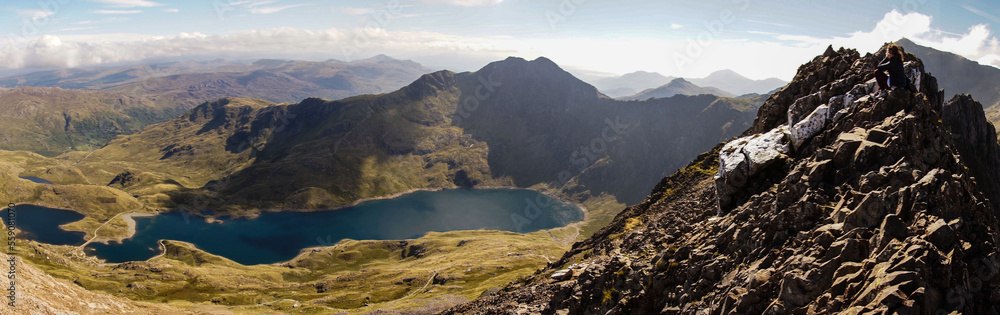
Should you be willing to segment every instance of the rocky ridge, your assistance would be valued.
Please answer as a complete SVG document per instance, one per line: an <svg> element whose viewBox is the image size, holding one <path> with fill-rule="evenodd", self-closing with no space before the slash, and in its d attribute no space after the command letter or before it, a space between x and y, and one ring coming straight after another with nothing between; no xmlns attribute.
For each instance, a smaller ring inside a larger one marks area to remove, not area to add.
<svg viewBox="0 0 1000 315"><path fill-rule="evenodd" d="M831 48L800 68L794 80L761 106L755 124L738 139L720 145L662 181L642 203L623 210L612 223L533 276L514 283L499 292L455 308L446 313L514 314L741 313L793 314L826 313L919 314L956 311L977 314L1000 313L1000 257L996 200L997 144L994 128L986 122L981 106L965 94L944 102L935 78L924 71L922 62L909 54L907 68L916 93L897 89L884 98L870 96L872 71L885 52L861 56L857 51Z"/></svg>

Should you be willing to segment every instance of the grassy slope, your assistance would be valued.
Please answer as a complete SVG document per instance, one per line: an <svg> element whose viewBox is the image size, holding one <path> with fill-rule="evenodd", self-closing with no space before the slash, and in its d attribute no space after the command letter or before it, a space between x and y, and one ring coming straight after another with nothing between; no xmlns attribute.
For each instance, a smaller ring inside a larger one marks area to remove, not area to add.
<svg viewBox="0 0 1000 315"><path fill-rule="evenodd" d="M458 231L443 233L432 232L420 239L403 241L360 241L346 240L330 247L307 249L290 262L271 265L242 266L227 259L198 250L188 243L165 241L165 254L147 261L118 264L101 264L93 258L80 255L75 247L30 243L21 257L46 272L60 278L68 279L90 290L107 292L135 300L166 303L181 307L191 307L201 304L217 304L230 306L241 312L291 311L293 305L300 305L296 312L323 313L339 310L359 312L390 308L410 309L422 307L434 300L445 297L457 301L475 298L488 289L501 286L520 277L530 274L565 251L569 247L554 243L546 232L523 234L493 231Z"/></svg>
<svg viewBox="0 0 1000 315"><path fill-rule="evenodd" d="M96 91L65 90L57 88L36 88L30 87L0 91L0 150L26 150L49 156L54 156L71 150L91 150L101 146L116 135L133 133L150 124L163 121L180 113L183 109L165 105L161 106L156 102L124 94Z"/></svg>

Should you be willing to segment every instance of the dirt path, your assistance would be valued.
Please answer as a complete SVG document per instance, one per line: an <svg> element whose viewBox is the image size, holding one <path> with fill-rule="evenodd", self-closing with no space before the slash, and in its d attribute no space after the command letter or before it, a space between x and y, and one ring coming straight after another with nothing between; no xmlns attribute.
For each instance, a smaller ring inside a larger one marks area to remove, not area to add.
<svg viewBox="0 0 1000 315"><path fill-rule="evenodd" d="M103 242L111 239L104 238L100 238L97 236L99 230L107 225L120 215L127 225L128 231L127 236L121 239L127 239L133 237L136 232L136 224L135 217L144 217L153 216L156 214L135 212L135 211L123 214L121 213L116 215L100 225L92 231L93 237L77 248L82 252L82 251L86 246L94 242Z"/></svg>

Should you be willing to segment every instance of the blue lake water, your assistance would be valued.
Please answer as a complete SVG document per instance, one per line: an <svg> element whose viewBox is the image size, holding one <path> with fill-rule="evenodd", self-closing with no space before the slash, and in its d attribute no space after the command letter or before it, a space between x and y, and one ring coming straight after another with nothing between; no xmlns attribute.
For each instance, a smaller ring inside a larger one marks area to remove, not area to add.
<svg viewBox="0 0 1000 315"><path fill-rule="evenodd" d="M5 208L1 213L3 222L9 226L12 224L22 232L17 237L32 239L44 243L59 245L81 245L84 241L85 233L66 231L58 227L61 225L81 220L85 215L69 210L55 209L32 205L18 205L13 208Z"/></svg>
<svg viewBox="0 0 1000 315"><path fill-rule="evenodd" d="M417 238L430 231L447 231L484 229L513 231L522 233L564 226L583 219L583 213L578 207L567 204L531 190L503 189L484 189L480 190L464 190L420 191L389 199L368 201L352 207L332 211L263 213L255 220L226 220L222 223L206 223L203 219L179 213L171 213L137 218L137 234L121 244L90 244L91 252L110 262L119 262L148 259L158 254L158 241L162 239L178 240L192 243L202 250L225 257L245 265L273 263L292 259L302 248L332 245L343 239L370 240L384 240Z"/></svg>
<svg viewBox="0 0 1000 315"><path fill-rule="evenodd" d="M52 184L52 182L48 180L37 177L27 176L23 177L21 177L19 178L25 179L31 181L35 183L46 184Z"/></svg>

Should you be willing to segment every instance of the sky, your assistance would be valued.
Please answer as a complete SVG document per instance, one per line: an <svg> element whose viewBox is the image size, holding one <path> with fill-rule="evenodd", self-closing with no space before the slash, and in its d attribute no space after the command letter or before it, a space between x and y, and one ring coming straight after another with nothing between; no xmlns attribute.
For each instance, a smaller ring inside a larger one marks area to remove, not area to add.
<svg viewBox="0 0 1000 315"><path fill-rule="evenodd" d="M827 46L854 48L864 53L904 37L922 45L958 54L981 63L1000 68L1000 45L994 30L1000 27L1000 0L939 0L848 0L842 1L760 0L390 0L361 1L273 0L34 0L26 1L0 0L0 70L18 71L134 64L178 60L249 60L265 58L350 61L383 54L396 58L413 60L433 69L475 71L489 62L512 56L533 59L542 55L577 74L611 76L636 71L658 72L664 75L696 78L727 68L754 79L775 77L790 81L798 67L824 51Z"/></svg>

